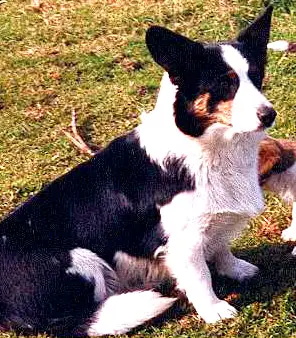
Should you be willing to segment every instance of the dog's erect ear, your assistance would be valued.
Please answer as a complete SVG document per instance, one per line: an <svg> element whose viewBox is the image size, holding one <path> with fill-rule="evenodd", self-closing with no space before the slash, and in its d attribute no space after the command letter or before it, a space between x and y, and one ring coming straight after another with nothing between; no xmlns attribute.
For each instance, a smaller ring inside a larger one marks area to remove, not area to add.
<svg viewBox="0 0 296 338"><path fill-rule="evenodd" d="M239 34L237 40L242 43L250 45L251 48L258 48L263 51L266 50L269 39L272 13L273 9L272 5L269 5L265 10L258 18Z"/></svg>
<svg viewBox="0 0 296 338"><path fill-rule="evenodd" d="M198 62L201 58L204 50L202 44L193 41L179 34L173 32L165 28L157 26L152 26L147 30L146 37L146 44L154 60L168 72L172 76L177 75L185 71L190 71L196 69Z"/></svg>

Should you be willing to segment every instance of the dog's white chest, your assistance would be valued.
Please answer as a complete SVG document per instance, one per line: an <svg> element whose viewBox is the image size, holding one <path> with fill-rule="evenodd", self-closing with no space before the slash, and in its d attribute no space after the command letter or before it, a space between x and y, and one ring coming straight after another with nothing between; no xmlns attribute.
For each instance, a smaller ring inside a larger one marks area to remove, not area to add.
<svg viewBox="0 0 296 338"><path fill-rule="evenodd" d="M253 217L262 212L264 205L264 201L261 188L258 183L257 165L243 167L231 166L224 165L220 167L210 166L207 165L200 165L199 171L195 178L196 188L194 191L181 193L175 196L170 203L165 205L160 208L161 220L164 230L168 235L176 231L191 227L195 231L204 229L214 224L225 223L228 218L229 223L239 223L240 218L245 225L249 218ZM225 217L217 217L217 215L224 215ZM226 224L221 224L224 228ZM234 222L230 220L235 218Z"/></svg>
<svg viewBox="0 0 296 338"><path fill-rule="evenodd" d="M261 195L254 196L254 200L250 201L242 199L240 203L232 204L227 193L214 201L210 201L206 196L196 194L196 192L186 192L178 195L168 204L160 208L161 220L162 225L165 232L169 236L173 234L185 231L188 232L192 232L192 236L196 236L199 232L210 231L206 229L215 229L222 228L225 230L233 225L241 230L242 226L240 223L246 224L248 219L262 211L264 204ZM227 229L232 231L236 229Z"/></svg>

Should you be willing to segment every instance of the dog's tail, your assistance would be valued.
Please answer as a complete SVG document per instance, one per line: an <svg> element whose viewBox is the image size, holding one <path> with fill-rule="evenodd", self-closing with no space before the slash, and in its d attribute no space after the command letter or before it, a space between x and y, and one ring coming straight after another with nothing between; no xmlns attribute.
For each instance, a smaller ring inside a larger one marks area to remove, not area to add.
<svg viewBox="0 0 296 338"><path fill-rule="evenodd" d="M151 290L146 291L140 291L130 292L112 296L106 299L106 300L92 317L88 327L87 334L90 336L98 336L110 334L123 334L140 325L160 315L173 305L177 298L171 298L163 297L158 293Z"/></svg>
<svg viewBox="0 0 296 338"><path fill-rule="evenodd" d="M290 53L296 53L296 42L289 42L285 40L278 40L273 42L272 42L267 45L267 48L276 51L280 51Z"/></svg>

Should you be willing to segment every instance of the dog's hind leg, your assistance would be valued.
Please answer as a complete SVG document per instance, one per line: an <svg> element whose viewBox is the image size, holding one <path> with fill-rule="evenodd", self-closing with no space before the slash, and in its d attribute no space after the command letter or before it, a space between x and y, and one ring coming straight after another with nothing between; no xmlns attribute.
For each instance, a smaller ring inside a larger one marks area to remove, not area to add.
<svg viewBox="0 0 296 338"><path fill-rule="evenodd" d="M249 279L256 275L259 271L258 267L244 260L238 258L234 256L231 252L229 247L227 243L222 245L221 244L214 257L214 261L218 274L229 277L229 278L237 280L241 282L244 280Z"/></svg>
<svg viewBox="0 0 296 338"><path fill-rule="evenodd" d="M116 293L120 292L120 287L118 278L116 274L110 266L102 259L93 252L87 249L77 247L69 252L72 260L71 265L66 271L67 274L79 275L89 282L94 285L94 300L98 303L103 301L107 298Z"/></svg>
<svg viewBox="0 0 296 338"><path fill-rule="evenodd" d="M43 249L17 251L6 248L10 241L9 237L0 249L0 329L8 330L12 329L27 334L42 332L63 336L80 334L80 329L85 333L82 328L98 307L102 303L119 289L115 272L104 261L91 251L81 248L77 248L69 251L56 249L49 250Z"/></svg>
<svg viewBox="0 0 296 338"><path fill-rule="evenodd" d="M207 230L207 242L205 246L206 259L210 262L214 263L218 274L240 281L252 278L259 271L258 267L244 260L238 258L233 255L230 249L230 241L238 236L243 228L247 220L246 221L239 219L224 216L224 219Z"/></svg>

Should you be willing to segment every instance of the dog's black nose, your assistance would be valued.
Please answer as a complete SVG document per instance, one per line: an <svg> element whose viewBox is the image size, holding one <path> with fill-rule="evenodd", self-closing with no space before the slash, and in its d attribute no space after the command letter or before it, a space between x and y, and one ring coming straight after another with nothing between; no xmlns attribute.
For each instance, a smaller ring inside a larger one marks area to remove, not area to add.
<svg viewBox="0 0 296 338"><path fill-rule="evenodd" d="M271 127L273 123L277 114L275 110L272 107L262 106L258 109L257 115L259 119L262 123L265 128Z"/></svg>

